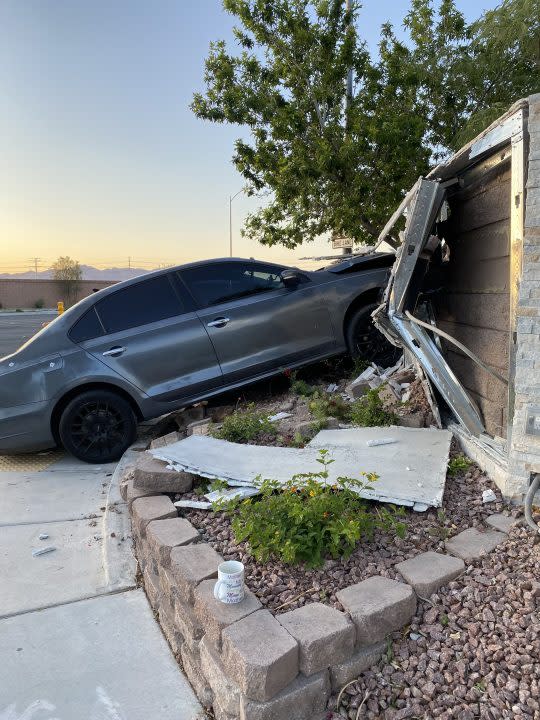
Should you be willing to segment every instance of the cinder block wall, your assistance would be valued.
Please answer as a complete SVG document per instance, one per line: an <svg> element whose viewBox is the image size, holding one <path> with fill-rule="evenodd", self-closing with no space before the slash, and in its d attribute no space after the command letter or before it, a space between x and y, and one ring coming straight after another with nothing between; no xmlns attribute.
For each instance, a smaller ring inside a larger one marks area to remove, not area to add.
<svg viewBox="0 0 540 720"><path fill-rule="evenodd" d="M522 268L517 307L515 375L514 382L515 394L514 417L509 450L509 474L507 496L520 496L528 487L528 479L532 473L540 473L540 438L525 434L527 408L540 406L540 93L529 97L528 136L529 140L526 187L525 216Z"/></svg>
<svg viewBox="0 0 540 720"><path fill-rule="evenodd" d="M2 308L9 309L19 308L23 309L34 308L36 301L42 301L45 308L55 308L58 301L65 300L61 286L57 281L48 279L30 279L0 278L0 301ZM115 283L114 281L90 280L84 280L79 283L79 288L75 302L91 294L96 289L102 289Z"/></svg>

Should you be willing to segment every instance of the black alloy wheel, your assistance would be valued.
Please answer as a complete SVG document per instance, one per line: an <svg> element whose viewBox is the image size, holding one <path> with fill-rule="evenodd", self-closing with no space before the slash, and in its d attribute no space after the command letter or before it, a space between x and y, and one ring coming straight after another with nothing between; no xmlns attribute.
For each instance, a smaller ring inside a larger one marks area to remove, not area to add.
<svg viewBox="0 0 540 720"><path fill-rule="evenodd" d="M371 314L378 305L372 304L357 310L348 323L346 338L349 352L353 358L359 358L369 362L373 362L383 367L389 367L397 361L402 351L390 343L386 337L375 327Z"/></svg>
<svg viewBox="0 0 540 720"><path fill-rule="evenodd" d="M89 463L106 463L118 460L136 437L136 419L130 404L116 393L103 390L92 390L83 393L71 400L62 413L59 425L59 434L64 448L79 459Z"/></svg>

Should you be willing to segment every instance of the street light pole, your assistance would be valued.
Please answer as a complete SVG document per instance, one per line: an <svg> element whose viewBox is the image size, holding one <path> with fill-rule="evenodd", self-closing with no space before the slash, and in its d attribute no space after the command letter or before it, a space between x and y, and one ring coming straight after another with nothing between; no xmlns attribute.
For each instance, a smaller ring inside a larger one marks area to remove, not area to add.
<svg viewBox="0 0 540 720"><path fill-rule="evenodd" d="M231 258L233 254L232 251L233 246L232 231L232 202L237 196L243 192L243 187L235 195L229 196L229 255Z"/></svg>

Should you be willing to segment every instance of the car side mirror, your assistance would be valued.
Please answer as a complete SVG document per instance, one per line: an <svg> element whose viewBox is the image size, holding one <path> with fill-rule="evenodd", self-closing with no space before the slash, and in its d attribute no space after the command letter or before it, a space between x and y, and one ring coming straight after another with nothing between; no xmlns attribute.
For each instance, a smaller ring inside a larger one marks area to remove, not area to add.
<svg viewBox="0 0 540 720"><path fill-rule="evenodd" d="M286 288L290 289L294 289L299 285L300 281L300 275L297 270L291 269L286 269L281 274L281 278L283 283Z"/></svg>

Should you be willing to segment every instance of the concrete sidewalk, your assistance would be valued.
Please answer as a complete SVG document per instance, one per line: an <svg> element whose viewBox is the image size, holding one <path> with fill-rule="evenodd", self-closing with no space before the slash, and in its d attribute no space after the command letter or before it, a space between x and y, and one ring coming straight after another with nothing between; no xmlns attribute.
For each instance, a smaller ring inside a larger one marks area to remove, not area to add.
<svg viewBox="0 0 540 720"><path fill-rule="evenodd" d="M37 455L12 462L2 458L0 477L0 650L0 720L197 720L205 716L188 682L181 673L154 618L143 591L135 587L135 561L131 552L129 517L117 489L121 466L89 466L67 457L50 456L52 464L47 467L47 455ZM32 549L54 546L56 550L33 558ZM49 535L40 541L39 534Z"/></svg>

